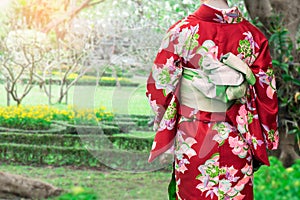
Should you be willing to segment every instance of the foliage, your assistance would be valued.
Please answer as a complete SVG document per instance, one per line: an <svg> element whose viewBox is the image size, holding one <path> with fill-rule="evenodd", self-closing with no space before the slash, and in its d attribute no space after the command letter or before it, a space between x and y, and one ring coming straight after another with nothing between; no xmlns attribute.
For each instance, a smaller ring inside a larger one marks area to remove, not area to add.
<svg viewBox="0 0 300 200"><path fill-rule="evenodd" d="M298 200L300 195L300 163L299 159L294 165L286 169L285 169L280 161L274 157L270 157L271 167L263 166L255 173L254 178L254 183L255 199L260 200Z"/></svg>
<svg viewBox="0 0 300 200"><path fill-rule="evenodd" d="M71 188L71 192L64 194L57 198L57 200L90 200L97 200L98 198L96 194L90 189L88 188L77 187L79 186Z"/></svg>
<svg viewBox="0 0 300 200"><path fill-rule="evenodd" d="M274 60L273 59L274 70L277 75L277 85L278 97L280 105L280 123L284 126L288 133L292 134L296 134L299 139L300 136L300 126L299 128L300 114L299 106L300 100L299 90L300 84L300 63L294 63L296 60L295 55L293 55L293 49L294 45L291 40L289 35L289 31L285 28L280 15L278 15L273 17L273 26L270 30L271 34L272 34L269 40L270 42Z"/></svg>

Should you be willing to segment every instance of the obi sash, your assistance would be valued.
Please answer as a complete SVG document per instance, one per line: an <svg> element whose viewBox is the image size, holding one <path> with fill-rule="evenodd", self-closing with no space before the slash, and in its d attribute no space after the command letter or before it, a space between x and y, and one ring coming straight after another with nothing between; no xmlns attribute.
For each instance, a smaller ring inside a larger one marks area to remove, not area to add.
<svg viewBox="0 0 300 200"><path fill-rule="evenodd" d="M239 58L231 53L228 53L221 58L221 62L212 58L207 56L202 59L202 69L183 68L183 77L181 81L180 100L182 104L200 110L211 112L225 112L234 102L234 100L241 98L245 96L248 84L252 85L255 84L255 77L250 68Z"/></svg>

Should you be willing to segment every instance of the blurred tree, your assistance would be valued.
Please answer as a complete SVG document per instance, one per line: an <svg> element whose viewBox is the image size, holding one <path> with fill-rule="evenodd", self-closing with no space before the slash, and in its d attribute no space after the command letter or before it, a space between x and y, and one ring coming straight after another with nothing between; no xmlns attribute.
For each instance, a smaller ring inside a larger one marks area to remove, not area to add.
<svg viewBox="0 0 300 200"><path fill-rule="evenodd" d="M47 43L46 36L44 33L27 30L17 30L13 31L10 31L5 39L1 41L1 49L2 53L0 61L0 70L6 82L5 88L7 92L17 103L17 105L20 105L23 99L26 97L33 87L33 84L37 81L34 77L37 72L37 70L42 63L44 59L45 51L47 47ZM7 103L9 106L9 99Z"/></svg>
<svg viewBox="0 0 300 200"><path fill-rule="evenodd" d="M56 102L61 103L63 99L67 94L69 89L89 70L87 63L89 52L94 47L93 43L94 37L93 30L87 20L80 20L78 16L85 8L90 8L104 1L105 0L61 0L57 1L35 0L23 1L25 0L15 0L11 9L7 12L6 23L3 23L4 27L0 37L4 38L1 42L1 71L7 81L6 88L8 92L17 103L19 105L33 87L33 84L38 82L41 87L49 97L51 104L51 94L46 84L53 71L58 71L57 77L60 84L59 96ZM20 41L22 38L22 43L16 43L13 48L8 48L5 41L12 41L11 36L14 33L21 33L15 37L15 41ZM37 38L32 39L33 36L44 35L44 39L38 43L29 42L28 35L22 34L31 32L30 38L36 42ZM67 81L67 78L73 73L79 75L72 81ZM22 91L17 89L20 83L25 84ZM48 43L47 48L41 48L42 43ZM26 76L27 81L20 82ZM23 59L22 64L17 60ZM28 51L34 47L35 51ZM19 53L24 56L18 57ZM39 56L36 56L37 52L39 52Z"/></svg>

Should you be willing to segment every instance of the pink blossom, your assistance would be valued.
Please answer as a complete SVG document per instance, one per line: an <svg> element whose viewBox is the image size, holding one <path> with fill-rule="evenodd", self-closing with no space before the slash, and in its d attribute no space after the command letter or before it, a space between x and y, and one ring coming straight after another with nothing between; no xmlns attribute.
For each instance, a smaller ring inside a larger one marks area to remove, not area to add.
<svg viewBox="0 0 300 200"><path fill-rule="evenodd" d="M189 162L185 159L184 159L182 160L178 163L179 168L177 170L182 173L183 173L187 170L189 169L185 166L185 164L189 164Z"/></svg>
<svg viewBox="0 0 300 200"><path fill-rule="evenodd" d="M274 139L275 141L271 144L273 144L273 148L272 149L274 150L278 148L279 140L279 135L277 130L274 134Z"/></svg>
<svg viewBox="0 0 300 200"><path fill-rule="evenodd" d="M245 108L245 105L242 105L239 110L238 112L240 116L246 116L248 112L247 111Z"/></svg>
<svg viewBox="0 0 300 200"><path fill-rule="evenodd" d="M251 177L252 176L249 176L245 175L244 178L240 179L240 181L236 184L235 188L240 191L244 188L245 184L247 184L249 181Z"/></svg>
<svg viewBox="0 0 300 200"><path fill-rule="evenodd" d="M229 143L231 148L233 148L232 150L233 154L237 155L242 158L246 157L248 148L248 145L243 141L241 139L240 141L238 136L234 138L230 136L229 139Z"/></svg>
<svg viewBox="0 0 300 200"><path fill-rule="evenodd" d="M243 200L245 196L246 195L242 195L240 192L236 197L233 198L233 200Z"/></svg>
<svg viewBox="0 0 300 200"><path fill-rule="evenodd" d="M174 64L174 57L169 57L171 58L167 59L167 61L163 66L164 68L168 68L170 72L171 72L176 70L176 66Z"/></svg>
<svg viewBox="0 0 300 200"><path fill-rule="evenodd" d="M231 167L226 169L226 178L232 182L236 182L239 178L240 177L235 177L235 176L238 171L239 170L236 170L232 165Z"/></svg>
<svg viewBox="0 0 300 200"><path fill-rule="evenodd" d="M238 112L239 114L236 118L237 123L242 126L246 125L248 124L247 113L248 113L246 109L245 110L245 105L242 105L239 110Z"/></svg>
<svg viewBox="0 0 300 200"><path fill-rule="evenodd" d="M252 174L252 166L247 164L241 169L241 170L243 174L245 174L249 176Z"/></svg>
<svg viewBox="0 0 300 200"><path fill-rule="evenodd" d="M209 48L207 54L208 55L209 55L214 59L218 60L217 56L218 54L218 46L213 46Z"/></svg>
<svg viewBox="0 0 300 200"><path fill-rule="evenodd" d="M242 126L246 125L247 123L248 125L247 117L237 116L236 119L237 123Z"/></svg>
<svg viewBox="0 0 300 200"><path fill-rule="evenodd" d="M273 96L276 90L272 87L275 87L275 79L272 79L270 86L269 85L266 91L268 98L273 99Z"/></svg>

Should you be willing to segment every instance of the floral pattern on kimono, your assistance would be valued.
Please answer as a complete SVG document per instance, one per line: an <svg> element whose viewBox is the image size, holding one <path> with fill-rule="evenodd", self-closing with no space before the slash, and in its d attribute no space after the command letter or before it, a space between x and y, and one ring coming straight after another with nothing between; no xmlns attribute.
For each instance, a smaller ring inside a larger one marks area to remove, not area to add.
<svg viewBox="0 0 300 200"><path fill-rule="evenodd" d="M149 159L149 163L171 148L174 149L174 172L176 188L176 199L189 200L238 200L242 199L247 200L253 199L253 158L264 164L269 165L267 150L277 149L279 140L277 126L277 118L278 106L275 79L267 39L259 30L244 19L236 8L224 11L216 10L206 5L202 5L197 11L186 18L175 23L168 31L164 38L153 65L152 70L147 81L147 95L150 104L155 114L154 128L156 133ZM219 61L222 56L230 52L236 55L248 65L254 74L256 81L254 85L249 85L245 97L238 99L225 113L213 113L199 110L180 104L179 96L183 67L200 69L208 57Z"/></svg>

